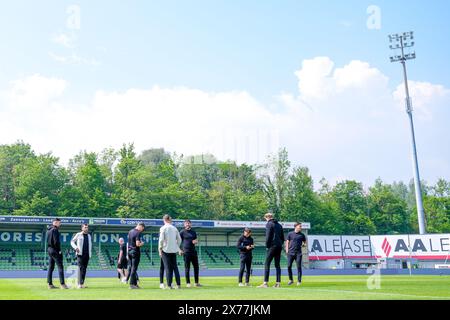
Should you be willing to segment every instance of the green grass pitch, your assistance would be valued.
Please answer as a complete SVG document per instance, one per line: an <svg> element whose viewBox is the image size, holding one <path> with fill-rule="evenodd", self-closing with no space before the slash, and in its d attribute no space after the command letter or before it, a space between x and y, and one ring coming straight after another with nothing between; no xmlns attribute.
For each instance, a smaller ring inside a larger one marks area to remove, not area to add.
<svg viewBox="0 0 450 320"><path fill-rule="evenodd" d="M304 283L300 286L287 286L287 278L283 276L281 288L255 288L262 282L262 277L252 277L252 287L237 287L236 277L204 277L200 279L204 286L200 288L186 288L182 278L182 290L159 290L159 280L155 278L141 278L141 290L130 290L127 285L120 283L118 279L106 278L88 278L85 284L89 287L85 289L51 290L47 289L45 279L0 279L0 300L30 300L34 299L43 300L112 300L116 299L125 300L168 300L188 300L192 299L217 300L247 300L249 296L254 300L294 299L299 300L313 299L326 300L342 299L347 300L390 300L404 299L408 300L417 299L445 299L450 300L450 276L381 276L381 289L369 290L367 286L368 276L310 276L304 277ZM59 284L55 280L55 285Z"/></svg>

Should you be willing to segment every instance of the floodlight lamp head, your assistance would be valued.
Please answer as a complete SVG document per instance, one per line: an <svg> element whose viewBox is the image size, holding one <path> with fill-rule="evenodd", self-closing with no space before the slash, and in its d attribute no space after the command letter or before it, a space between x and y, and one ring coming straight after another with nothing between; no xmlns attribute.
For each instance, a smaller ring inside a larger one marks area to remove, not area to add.
<svg viewBox="0 0 450 320"><path fill-rule="evenodd" d="M410 53L406 54L405 55L405 59L407 60L411 60L416 58L416 56L415 52Z"/></svg>

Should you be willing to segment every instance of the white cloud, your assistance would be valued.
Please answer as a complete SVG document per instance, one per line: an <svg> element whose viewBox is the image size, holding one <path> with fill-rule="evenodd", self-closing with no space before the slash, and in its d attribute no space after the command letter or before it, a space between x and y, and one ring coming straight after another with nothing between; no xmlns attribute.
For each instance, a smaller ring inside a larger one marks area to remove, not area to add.
<svg viewBox="0 0 450 320"><path fill-rule="evenodd" d="M338 68L334 70L333 78L337 93L346 90L358 90L371 88L369 90L384 90L387 88L388 78L377 69L370 66L369 63L357 60L353 60L347 65L342 68Z"/></svg>
<svg viewBox="0 0 450 320"><path fill-rule="evenodd" d="M6 96L8 106L9 106L14 110L25 111L24 109L29 110L33 110L45 109L48 107L48 103L53 99L61 96L68 85L65 80L53 77L48 78L38 74L36 74L26 78L17 80L11 82L11 87Z"/></svg>
<svg viewBox="0 0 450 320"><path fill-rule="evenodd" d="M275 151L281 146L286 146L294 164L308 166L317 182L323 175L335 182L343 177L370 183L379 176L394 180L409 180L411 173L408 138L409 134L405 114L396 107L397 96L401 96L399 87L394 93L389 89L387 77L367 63L355 60L342 67L335 68L331 58L322 57L304 61L301 69L296 72L299 80L299 94L282 93L278 98L279 111L273 111L245 91L211 92L185 87L163 88L156 86L146 89L130 89L118 92L97 91L90 100L81 106L66 102L64 92L68 86L65 80L37 75L12 82L10 88L1 95L6 108L0 109L0 143L10 143L18 139L31 143L39 152L52 151L66 161L81 150L99 151L106 147L120 147L123 143L134 142L138 150L154 147L161 147L184 154L213 153L220 159L231 159L253 163L263 161L267 154ZM441 106L449 101L449 90L442 86L412 82L411 87L417 107L427 109L431 101L439 101ZM441 159L434 175L450 176L450 172L438 171L449 167L449 153L438 154L422 149L421 156ZM424 159L429 168L433 168L433 161ZM427 125L419 121L418 125ZM449 133L446 126L443 131Z"/></svg>
<svg viewBox="0 0 450 320"><path fill-rule="evenodd" d="M33 76L16 82L9 91L8 108L2 117L23 130L9 130L9 135L6 131L2 138L10 137L7 141L22 139L30 143L41 152L53 151L65 161L82 149L97 151L109 146L120 147L123 143L134 142L138 149L161 146L173 151L186 154L210 152L222 159L233 159L250 162L263 161L266 154L278 151L279 143L275 125L277 121L275 116L265 109L263 105L244 91L213 93L184 87L170 88L130 89L123 92L96 92L91 102L83 106L75 106L65 103L61 93L67 85L61 86L65 82ZM38 98L39 116L29 120L27 112L16 113L12 111L25 101L32 102L39 91L46 92L45 99ZM48 85L53 88L43 90ZM38 78L43 82L36 84ZM40 107L47 104L47 109Z"/></svg>
<svg viewBox="0 0 450 320"><path fill-rule="evenodd" d="M287 144L291 155L296 161L310 167L312 173L318 181L322 175L336 181L336 171L341 176L355 179L370 183L379 176L393 180L409 180L411 176L409 133L407 118L403 110L398 108L398 97L405 97L402 85L393 93L389 86L389 79L379 70L362 61L354 60L341 67L335 67L333 61L327 57L318 57L313 59L303 61L301 69L295 72L299 82L299 95L283 94L279 98L286 105L292 121L284 125L284 134L281 138L282 143ZM450 156L448 148L442 144L441 138L450 135L450 128L443 123L424 123L421 114L438 114L441 119L450 117L448 105L450 99L449 90L440 85L412 82L410 84L414 105L418 112L416 124L419 153L424 164L432 163L429 158L444 158L450 165ZM423 176L435 178L439 176L450 177L450 171L440 162L439 166L427 166Z"/></svg>
<svg viewBox="0 0 450 320"><path fill-rule="evenodd" d="M366 62L355 60L341 68L334 68L334 62L328 57L317 57L313 59L303 61L302 68L294 73L299 79L298 83L300 95L305 101L324 101L334 96L346 91L368 93L370 91L383 91L387 90L388 78L377 69L372 67Z"/></svg>
<svg viewBox="0 0 450 320"><path fill-rule="evenodd" d="M183 87L166 89L155 86L147 90L131 89L121 93L117 92L97 92L93 100L90 111L90 115L84 125L93 130L101 124L102 130L98 133L103 136L97 142L96 148L101 147L106 139L116 146L123 142L134 141L139 148L145 148L149 146L161 146L185 154L211 152L222 158L232 158L238 153L239 160L253 160L243 159L245 151L235 151L234 148L244 148L241 141L244 135L249 137L258 135L258 130L269 132L273 125L273 114L269 113L258 101L245 92L226 92L214 93ZM224 145L223 140L229 140ZM233 143L233 139L240 140Z"/></svg>
<svg viewBox="0 0 450 320"><path fill-rule="evenodd" d="M446 101L448 102L450 98L450 90L441 85L436 85L428 82L408 81L409 90L412 102L413 110L418 116L425 120L432 120L432 109L437 106L441 106ZM398 107L404 110L406 109L405 102L405 89L404 84L399 84L393 94L394 98Z"/></svg>
<svg viewBox="0 0 450 320"><path fill-rule="evenodd" d="M298 86L300 94L303 98L308 100L313 99L323 99L329 96L333 90L333 85L332 80L330 77L332 71L334 67L334 63L329 57L317 57L310 60L304 60L301 69L295 73L299 80Z"/></svg>

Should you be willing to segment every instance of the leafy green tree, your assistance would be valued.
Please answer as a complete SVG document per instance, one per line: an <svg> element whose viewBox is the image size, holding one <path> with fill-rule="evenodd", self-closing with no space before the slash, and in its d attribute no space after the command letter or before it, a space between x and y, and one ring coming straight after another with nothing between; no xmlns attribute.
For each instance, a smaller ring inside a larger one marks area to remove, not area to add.
<svg viewBox="0 0 450 320"><path fill-rule="evenodd" d="M16 199L16 195L14 182L16 178L15 172L17 172L16 167L29 158L35 158L36 156L32 150L30 145L20 141L11 145L0 145L0 214L5 214L3 215L11 214L18 208Z"/></svg>
<svg viewBox="0 0 450 320"><path fill-rule="evenodd" d="M137 156L133 144L125 145L119 150L105 149L99 154L83 152L73 158L66 169L60 165L58 159L50 154L36 155L29 144L18 142L11 145L0 145L0 214L84 216L102 217L109 216L140 218L159 218L167 212L176 218L235 220L260 220L263 213L273 211L279 219L286 221L298 220L311 222L314 234L361 234L417 232L417 218L413 183L396 182L390 185L378 180L365 192L362 184L356 181L344 181L332 186L324 179L319 182L320 188L315 192L312 178L307 167L297 167L292 170L286 149L282 149L262 166L219 161L211 155L197 155L186 157L168 154L164 149L149 149ZM423 181L423 196L428 232L450 232L450 183L441 178L434 186L429 186Z"/></svg>
<svg viewBox="0 0 450 320"><path fill-rule="evenodd" d="M207 193L203 188L196 184L192 182L185 182L179 184L179 195L178 199L179 203L178 218L183 219L187 218L192 219L215 219L210 211L209 212Z"/></svg>
<svg viewBox="0 0 450 320"><path fill-rule="evenodd" d="M288 153L286 149L280 149L277 155L269 157L267 163L262 168L261 180L264 193L267 200L269 209L277 216L280 217L285 207L285 200L287 196L289 185L289 176L290 162L288 158Z"/></svg>
<svg viewBox="0 0 450 320"><path fill-rule="evenodd" d="M312 225L315 231L314 233L317 234L331 235L338 234L344 234L345 226L345 222L342 218L340 209L339 205L335 200L332 193L332 188L329 183L324 177L319 181L320 187L317 193L318 194L319 204L317 213L318 219L316 219L316 225ZM316 232L316 227L318 228Z"/></svg>
<svg viewBox="0 0 450 320"><path fill-rule="evenodd" d="M83 152L71 160L69 166L71 174L71 182L64 191L64 195L61 213L65 215L77 214L78 216L99 217L113 216L114 203L108 182L105 176L106 170L102 170L101 166L98 162L98 158L97 154Z"/></svg>
<svg viewBox="0 0 450 320"><path fill-rule="evenodd" d="M133 144L125 145L119 150L119 161L115 169L115 175L114 184L115 188L114 199L117 203L116 216L124 218L142 217L142 208L140 200L139 193L142 189L142 171L143 167L141 162L137 158Z"/></svg>
<svg viewBox="0 0 450 320"><path fill-rule="evenodd" d="M40 155L35 158L28 158L15 167L14 174L16 176L15 185L16 198L18 207L14 210L14 214L19 215L54 215L58 214L60 205L60 194L68 180L67 170L58 164L59 159L49 154Z"/></svg>
<svg viewBox="0 0 450 320"><path fill-rule="evenodd" d="M103 150L98 157L98 163L106 184L106 191L109 196L112 197L114 192L114 171L115 165L118 159L118 152L111 148Z"/></svg>
<svg viewBox="0 0 450 320"><path fill-rule="evenodd" d="M308 168L304 167L299 167L294 169L292 175L290 176L288 193L286 199L286 209L282 215L282 219L286 221L300 221L311 222L317 231L323 229L324 218L321 213L318 195L314 192L314 183L312 177L310 176Z"/></svg>
<svg viewBox="0 0 450 320"><path fill-rule="evenodd" d="M171 155L168 153L162 148L158 148L156 149L151 149L145 150L140 154L138 158L144 166L151 165L157 165L165 161L171 160Z"/></svg>
<svg viewBox="0 0 450 320"><path fill-rule="evenodd" d="M427 228L427 232L434 233L446 233L450 232L450 182L443 179L439 179L434 186L430 188L429 194L424 197L424 208L426 220Z"/></svg>
<svg viewBox="0 0 450 320"><path fill-rule="evenodd" d="M143 214L156 218L160 218L164 214L169 214L175 217L179 214L182 207L181 199L183 196L181 188L176 175L177 165L169 158L157 163L149 163L143 167L140 173L142 181L142 188L139 194L139 200L142 205L144 211Z"/></svg>
<svg viewBox="0 0 450 320"><path fill-rule="evenodd" d="M370 215L372 220L376 226L379 233L383 234L402 233L406 233L410 232L409 219L409 215L406 201L396 193L391 185L385 184L379 179L377 179L374 186L370 187L368 198Z"/></svg>
<svg viewBox="0 0 450 320"><path fill-rule="evenodd" d="M218 166L217 161L212 155L201 155L197 156L191 156L181 160L179 165L177 169L177 175L181 183L190 182L194 181L202 188L206 190L211 188L214 182L219 181L219 170Z"/></svg>
<svg viewBox="0 0 450 320"><path fill-rule="evenodd" d="M376 234L376 228L368 213L368 208L367 201L362 184L356 181L347 180L347 181L340 182L332 189L331 194L333 200L337 205L339 211L337 216L340 224L342 224L344 234Z"/></svg>

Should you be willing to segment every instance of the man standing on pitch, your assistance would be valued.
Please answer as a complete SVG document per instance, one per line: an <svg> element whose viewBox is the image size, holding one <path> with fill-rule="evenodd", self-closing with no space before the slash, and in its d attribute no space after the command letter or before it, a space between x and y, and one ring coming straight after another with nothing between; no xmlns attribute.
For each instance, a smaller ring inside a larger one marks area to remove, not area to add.
<svg viewBox="0 0 450 320"><path fill-rule="evenodd" d="M141 233L144 231L145 227L144 223L140 222L137 226L128 233L128 261L131 267L130 270L130 289L140 289L137 283L137 272L140 261L140 249L144 244L141 238Z"/></svg>
<svg viewBox="0 0 450 320"><path fill-rule="evenodd" d="M194 273L195 287L201 287L199 280L199 268L198 255L195 246L198 242L196 232L192 228L192 222L187 218L184 222L184 230L180 231L180 236L182 240L182 248L184 256L185 268L185 275L187 287L191 287L190 278L190 264L192 263L194 269Z"/></svg>
<svg viewBox="0 0 450 320"><path fill-rule="evenodd" d="M288 270L289 280L288 285L292 285L293 283L292 264L295 259L297 267L298 272L297 279L297 285L300 285L302 280L302 246L306 246L306 237L301 231L301 223L297 222L294 227L295 229L288 234L286 244L286 248L285 248L287 256L288 264Z"/></svg>
<svg viewBox="0 0 450 320"><path fill-rule="evenodd" d="M246 286L249 286L249 281L251 272L252 256L252 252L254 248L254 241L251 235L251 230L247 226L244 230L243 235L239 239L237 243L237 247L240 253L240 264L239 279L238 277L240 287L244 286L242 282L243 275L244 273L244 269L246 269L245 287Z"/></svg>
<svg viewBox="0 0 450 320"><path fill-rule="evenodd" d="M127 250L125 242L123 238L119 238L119 249L118 260L117 269L120 279L122 283L126 283L128 275L128 269Z"/></svg>
<svg viewBox="0 0 450 320"><path fill-rule="evenodd" d="M262 288L267 288L269 279L270 269L270 265L273 259L275 260L276 276L276 283L273 288L279 288L281 280L281 268L280 264L282 248L284 241L284 234L282 226L273 217L273 213L267 213L264 217L267 222L266 229L266 258L265 262L264 283L257 287Z"/></svg>
<svg viewBox="0 0 450 320"><path fill-rule="evenodd" d="M81 225L81 229L82 231L78 233L72 238L71 243L72 248L76 251L78 267L79 267L78 274L78 289L85 288L87 287L84 284L85 279L89 260L92 255L92 239L89 233L89 227L87 223Z"/></svg>
<svg viewBox="0 0 450 320"><path fill-rule="evenodd" d="M64 277L63 258L61 250L60 235L59 229L61 224L61 219L55 218L52 223L52 226L49 227L47 233L47 245L48 247L47 251L49 256L49 265L47 278L48 288L51 289L57 289L53 284L52 278L54 269L56 264L58 268L61 289L68 289L67 285L65 284Z"/></svg>
<svg viewBox="0 0 450 320"><path fill-rule="evenodd" d="M180 247L182 241L179 232L176 227L172 225L172 220L170 216L166 214L163 218L164 226L160 228L159 243L158 248L160 257L162 258L164 264L167 281L168 289L172 289L173 274L175 273L175 277L177 286L174 288L178 289L181 288L180 276L177 264L177 252L182 256L183 252Z"/></svg>

